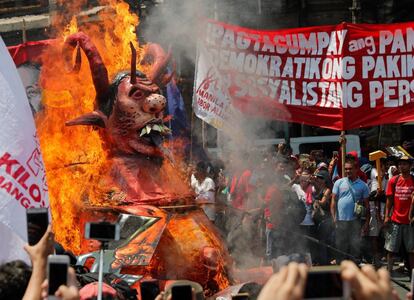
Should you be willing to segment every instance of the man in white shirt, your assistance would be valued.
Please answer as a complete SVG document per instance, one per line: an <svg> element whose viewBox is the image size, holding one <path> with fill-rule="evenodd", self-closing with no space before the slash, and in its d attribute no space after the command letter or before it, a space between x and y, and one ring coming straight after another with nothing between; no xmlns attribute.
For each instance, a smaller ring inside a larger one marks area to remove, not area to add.
<svg viewBox="0 0 414 300"><path fill-rule="evenodd" d="M196 201L204 211L209 219L214 222L216 213L215 208L215 184L213 180L208 176L209 172L209 165L205 162L202 161L197 164L195 173L191 177L191 186L194 191L196 195Z"/></svg>

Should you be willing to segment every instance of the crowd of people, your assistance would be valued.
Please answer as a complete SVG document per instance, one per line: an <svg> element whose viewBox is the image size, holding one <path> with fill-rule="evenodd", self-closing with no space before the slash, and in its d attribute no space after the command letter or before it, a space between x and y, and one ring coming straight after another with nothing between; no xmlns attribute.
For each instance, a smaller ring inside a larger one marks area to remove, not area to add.
<svg viewBox="0 0 414 300"><path fill-rule="evenodd" d="M396 257L405 262L407 272L414 267L414 181L411 157L406 155L381 159L381 167L378 171L372 163L354 153L347 153L342 164L340 151L327 158L321 149L308 154L292 155L288 145L280 143L274 151L229 156L225 164L219 161L200 161L189 171L189 182L196 196L195 201L215 225L226 243L234 262L234 268L239 269L261 266L272 266L275 273L256 295L250 295L248 299L303 299L308 271L311 266L335 264L340 266L340 275L351 287L353 299L400 299L392 287L390 276L394 271L394 261ZM5 262L0 267L0 299L44 299L48 298L47 256L57 251L50 225L43 238L34 246L27 245L25 249L32 261L32 267L21 261ZM80 282L79 273L70 268L67 284L59 287L54 295L60 299L97 299L98 290L96 281L87 284ZM104 283L102 299L135 299L141 292L122 293L108 283ZM193 299L204 299L203 292L196 283L192 283ZM167 287L154 299L172 299L171 287ZM343 164L345 177L341 177ZM407 300L413 296L408 292Z"/></svg>
<svg viewBox="0 0 414 300"><path fill-rule="evenodd" d="M274 150L263 152L235 155L226 158L226 165L219 161L208 162L202 161L194 167L191 177L191 185L196 193L198 202L223 235L236 262L242 266L270 264L282 256L301 255L306 261L315 265L339 264L346 259L359 263L369 263L378 268L387 262L388 271L393 272L394 260L396 256L406 263L406 272L414 267L414 199L414 182L412 172L412 157L408 155L384 157L380 159L380 170L376 169L375 162L370 162L368 158L358 157L357 152L348 152L342 164L340 151L334 151L330 158L321 150L314 150L307 154L293 155L288 145L282 143ZM344 177L342 177L342 165L344 165Z"/></svg>
<svg viewBox="0 0 414 300"><path fill-rule="evenodd" d="M32 262L32 268L21 261L14 261L2 264L0 268L0 298L13 300L18 299L28 300L51 299L47 289L49 284L46 273L47 256L55 251L54 237L50 225L41 240L34 246L25 245L25 248ZM392 287L388 271L384 268L376 270L370 265L365 265L360 269L351 261L342 261L340 268L340 275L343 281L348 283L352 294L352 299L361 300L396 300L400 299L396 292ZM258 295L249 295L247 299L270 300L296 300L303 299L308 275L309 266L303 263L290 262L275 273L261 289ZM96 281L82 287L73 268L69 268L67 284L60 285L54 294L54 299L71 300L92 300L97 299L98 291L98 285ZM194 282L182 281L178 285L185 283L192 287L191 292L192 296L188 298L173 299L172 288L178 284L173 283L151 299L160 300L186 300L205 299L200 285ZM117 299L121 300L136 299L137 293L126 296L104 282L102 290L102 299L111 300ZM406 294L406 300L412 299L412 292Z"/></svg>

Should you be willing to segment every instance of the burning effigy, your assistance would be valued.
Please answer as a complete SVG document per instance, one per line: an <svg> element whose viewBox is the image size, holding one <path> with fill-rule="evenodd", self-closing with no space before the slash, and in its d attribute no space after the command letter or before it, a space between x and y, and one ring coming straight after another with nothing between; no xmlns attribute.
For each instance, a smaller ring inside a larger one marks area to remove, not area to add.
<svg viewBox="0 0 414 300"><path fill-rule="evenodd" d="M229 255L219 235L202 210L194 205L193 195L189 188L182 171L183 155L168 139L169 129L164 123L169 118L163 114L167 99L162 95L161 88L171 79L172 73L166 72L171 56L170 50L166 53L158 44L138 45L135 32L139 19L129 12L127 4L110 1L108 9L100 13L101 21L93 24L85 23L79 26L75 17L68 26L61 26L61 38L44 53L41 77L44 109L37 117L37 125L47 172L54 231L58 242L85 261L89 258L94 258L99 248L83 238L85 222L98 221L119 221L121 225L121 241L110 243L106 256L107 260L105 271L164 280L187 279L199 282L206 289L213 293L228 286L231 282L226 267L229 263Z"/></svg>

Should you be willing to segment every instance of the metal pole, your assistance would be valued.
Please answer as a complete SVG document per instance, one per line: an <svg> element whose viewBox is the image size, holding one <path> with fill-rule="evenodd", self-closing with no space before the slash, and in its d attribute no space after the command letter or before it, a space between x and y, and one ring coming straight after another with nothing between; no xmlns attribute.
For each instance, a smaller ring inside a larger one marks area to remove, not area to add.
<svg viewBox="0 0 414 300"><path fill-rule="evenodd" d="M342 142L341 147L342 170L342 177L345 177L345 171L344 164L345 166L346 146L346 141L345 137L346 133L343 129L341 132L341 138ZM359 0L353 0L352 3L352 7L350 8L352 15L352 23L356 24L359 20L358 19L358 15L361 8Z"/></svg>
<svg viewBox="0 0 414 300"><path fill-rule="evenodd" d="M360 0L353 0L352 5L352 7L350 8L352 15L352 23L355 24L359 23L359 12L361 9L361 7Z"/></svg>
<svg viewBox="0 0 414 300"><path fill-rule="evenodd" d="M100 250L99 265L98 285L98 295L97 299L99 300L102 300L102 296L103 278L103 263L104 251L104 247L102 246Z"/></svg>

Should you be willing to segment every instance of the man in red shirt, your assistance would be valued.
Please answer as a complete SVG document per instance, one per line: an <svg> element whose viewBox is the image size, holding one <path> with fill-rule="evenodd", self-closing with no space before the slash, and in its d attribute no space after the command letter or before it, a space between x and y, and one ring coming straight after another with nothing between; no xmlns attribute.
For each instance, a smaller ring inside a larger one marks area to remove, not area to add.
<svg viewBox="0 0 414 300"><path fill-rule="evenodd" d="M237 209L244 211L246 208L247 201L249 194L253 191L253 187L250 183L250 179L252 175L252 170L246 169L241 172L236 172L231 180L230 186L231 202L232 206Z"/></svg>
<svg viewBox="0 0 414 300"><path fill-rule="evenodd" d="M398 161L398 167L400 171L400 175L395 176L390 179L387 186L386 194L387 198L384 222L385 224L390 223L389 231L387 235L386 234L385 248L388 252L387 259L388 265L388 269L391 273L393 264L393 255L399 252L401 245L404 245L405 249L409 256L409 262L410 268L414 268L414 228L410 224L409 212L410 210L412 195L414 191L414 180L410 172L412 162L410 158L406 156L402 156Z"/></svg>

